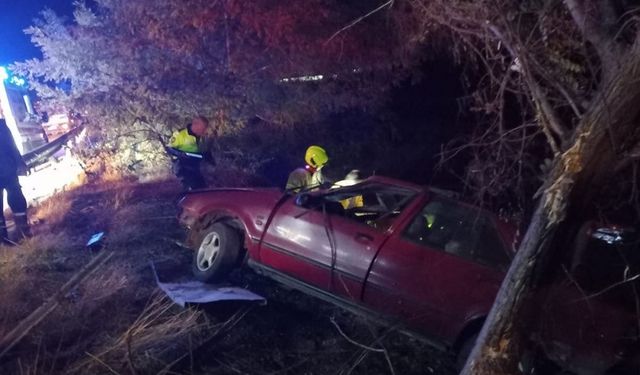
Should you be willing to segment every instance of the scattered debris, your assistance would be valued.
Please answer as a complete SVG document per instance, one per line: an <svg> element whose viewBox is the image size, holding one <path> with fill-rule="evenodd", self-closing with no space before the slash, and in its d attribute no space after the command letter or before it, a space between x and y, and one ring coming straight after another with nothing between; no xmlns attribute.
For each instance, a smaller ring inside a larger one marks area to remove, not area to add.
<svg viewBox="0 0 640 375"><path fill-rule="evenodd" d="M86 245L89 249L95 251L99 250L103 247L104 243L105 236L105 232L99 232L92 235L92 236L89 240Z"/></svg>

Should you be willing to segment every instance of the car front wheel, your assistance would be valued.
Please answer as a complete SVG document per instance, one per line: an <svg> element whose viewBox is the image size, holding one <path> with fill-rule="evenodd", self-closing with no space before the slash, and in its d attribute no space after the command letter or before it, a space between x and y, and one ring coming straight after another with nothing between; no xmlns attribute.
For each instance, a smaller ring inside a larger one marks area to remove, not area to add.
<svg viewBox="0 0 640 375"><path fill-rule="evenodd" d="M216 223L198 232L198 236L197 247L194 253L192 265L192 271L195 277L200 281L213 283L221 281L233 268L240 252L241 248L240 236L236 230L222 223Z"/></svg>

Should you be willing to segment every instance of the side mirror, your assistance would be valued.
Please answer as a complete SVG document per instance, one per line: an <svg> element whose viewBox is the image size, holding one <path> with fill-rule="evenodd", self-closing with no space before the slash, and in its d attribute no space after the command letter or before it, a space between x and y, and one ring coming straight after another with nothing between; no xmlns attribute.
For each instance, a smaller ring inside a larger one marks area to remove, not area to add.
<svg viewBox="0 0 640 375"><path fill-rule="evenodd" d="M615 227L614 225L609 227L600 227L596 228L590 233L590 237L594 239L602 241L610 245L625 242L627 242L632 239L634 235L634 231L627 228Z"/></svg>

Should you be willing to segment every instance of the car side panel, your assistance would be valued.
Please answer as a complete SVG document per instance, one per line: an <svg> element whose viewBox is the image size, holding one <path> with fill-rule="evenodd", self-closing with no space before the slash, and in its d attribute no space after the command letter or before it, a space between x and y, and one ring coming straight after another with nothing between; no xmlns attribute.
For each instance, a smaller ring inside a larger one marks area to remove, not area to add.
<svg viewBox="0 0 640 375"><path fill-rule="evenodd" d="M432 301L438 312L442 324L440 334L444 337L455 339L463 329L467 322L477 318L487 316L492 306L504 276L502 272L484 265L473 262L464 258L437 250L427 250L422 247L421 251L433 251L430 261L429 272L430 283L433 287L430 294Z"/></svg>
<svg viewBox="0 0 640 375"><path fill-rule="evenodd" d="M403 237L403 230L422 205L428 201L428 197L423 197L410 212L399 224L398 228L381 249L372 266L363 296L363 302L367 305L400 317L412 327L427 334L436 336L452 344L468 322L486 315L490 309L504 276L501 271L485 266L422 244L418 244Z"/></svg>
<svg viewBox="0 0 640 375"><path fill-rule="evenodd" d="M270 213L280 199L290 199L290 197L284 197L282 192L275 190L225 189L196 192L187 194L180 202L181 209L180 221L188 225L206 225L205 221L214 217L235 219L241 223L245 231L245 241L252 256L257 255L257 246L254 246L260 239Z"/></svg>
<svg viewBox="0 0 640 375"><path fill-rule="evenodd" d="M392 238L386 243L373 263L363 295L363 304L382 311L405 321L411 328L428 333L433 336L441 336L442 318L433 302L433 278L430 274L433 254L414 245L404 244L396 238Z"/></svg>

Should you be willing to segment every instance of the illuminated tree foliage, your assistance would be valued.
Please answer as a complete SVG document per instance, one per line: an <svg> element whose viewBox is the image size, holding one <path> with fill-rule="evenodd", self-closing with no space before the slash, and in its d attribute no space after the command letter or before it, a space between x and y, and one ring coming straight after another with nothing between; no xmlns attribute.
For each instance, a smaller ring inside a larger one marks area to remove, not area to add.
<svg viewBox="0 0 640 375"><path fill-rule="evenodd" d="M311 122L331 113L350 108L375 108L382 100L391 82L400 78L392 65L407 59L401 45L394 18L381 15L371 17L341 33L335 33L376 4L369 1L353 3L330 0L311 0L302 2L221 0L211 1L148 0L144 1L98 0L88 5L78 2L72 20L61 18L49 10L42 12L41 18L27 32L42 51L43 58L14 64L14 69L27 77L43 101L53 107L65 107L81 112L110 144L112 150L123 149L128 153L159 148L156 140L166 136L169 130L181 127L190 116L200 114L211 118L221 133L233 132L255 116L274 124L288 126L302 121Z"/></svg>

